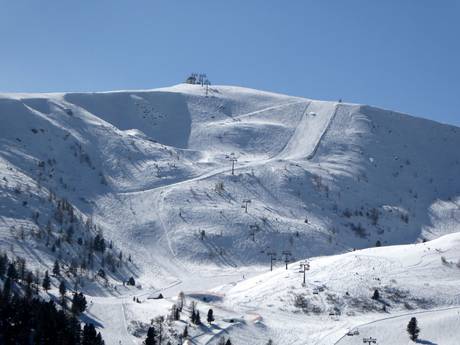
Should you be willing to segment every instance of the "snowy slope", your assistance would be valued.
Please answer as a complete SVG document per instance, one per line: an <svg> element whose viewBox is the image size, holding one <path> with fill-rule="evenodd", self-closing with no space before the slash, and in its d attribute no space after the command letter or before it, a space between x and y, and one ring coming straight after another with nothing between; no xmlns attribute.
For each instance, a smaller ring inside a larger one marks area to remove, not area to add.
<svg viewBox="0 0 460 345"><path fill-rule="evenodd" d="M341 253L357 248L373 247L378 240L382 245L414 243L459 231L460 209L460 157L456 149L460 146L460 129L390 111L352 104L319 101L230 86L212 86L208 97L201 86L180 84L172 87L152 90L88 93L0 94L0 249L24 257L41 269L49 269L56 257L76 258L81 253L79 247L70 242L56 252L51 251L51 246L37 236L51 220L55 239L67 230L53 219L57 202L47 201L50 195L67 200L75 209L81 219L76 235L85 234L85 222L90 219L125 257L130 254L134 260L112 276L111 285L119 287L113 300L95 300L94 312L102 318L106 303L119 312L133 294L144 296L161 290L172 296L181 290L205 290L265 270L268 263L267 253L275 251L279 260L283 251L291 251L291 261L309 257ZM140 291L121 287L120 279L133 275L142 286ZM436 305L457 304L450 294L445 301L429 301ZM105 292L87 287L86 293L97 295ZM114 326L125 318L114 312ZM249 334L266 334L254 325ZM242 207L243 200L250 200L247 214ZM235 173L231 174L231 158L236 158ZM359 294L369 293L367 285ZM233 324L236 333L242 327ZM364 266L363 271L371 270L372 266ZM130 339L122 330L120 336ZM242 337L249 335L245 327Z"/></svg>
<svg viewBox="0 0 460 345"><path fill-rule="evenodd" d="M224 300L225 305L240 313L258 314L267 330L262 334L272 334L276 344L332 344L349 330L360 330L360 336L345 336L336 344L353 344L365 337L373 336L379 339L379 344L409 344L405 328L412 315L423 320L420 325L422 330L421 339L442 344L454 344L458 335L458 327L460 307L460 296L458 288L460 281L460 270L458 264L460 257L460 234L451 234L429 242L412 245L368 249L335 256L314 258L310 262L306 285L302 286L302 276L299 272L298 263L292 263L287 271L282 267L275 270L246 280L229 289ZM285 324L296 330L295 334L281 332ZM375 289L379 289L380 297L377 301L371 298ZM445 323L440 329L441 321L442 317ZM447 332L438 332L443 328Z"/></svg>
<svg viewBox="0 0 460 345"><path fill-rule="evenodd" d="M208 98L200 85L182 85L150 91L124 91L101 93L47 94L8 94L0 96L0 109L4 125L1 129L1 156L5 164L59 195L95 219L104 229L108 238L125 243L127 251L138 252L148 268L156 260L150 253L157 250L200 264L210 263L231 266L266 262L266 250L289 250L297 257L336 253L351 248L373 246L378 239L382 244L409 243L455 231L458 208L460 162L455 149L460 143L460 135L457 128L365 106L315 101L236 87L214 86ZM232 177L229 157L237 157L236 174ZM249 212L244 213L241 207L243 199L250 199ZM250 225L256 229L253 242ZM14 216L27 219L29 214ZM198 234L205 230L203 241Z"/></svg>

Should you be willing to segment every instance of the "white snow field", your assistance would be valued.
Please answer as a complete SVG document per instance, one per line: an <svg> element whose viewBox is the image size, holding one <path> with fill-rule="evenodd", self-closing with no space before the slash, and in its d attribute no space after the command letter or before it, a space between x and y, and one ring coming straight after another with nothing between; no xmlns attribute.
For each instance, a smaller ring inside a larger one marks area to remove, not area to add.
<svg viewBox="0 0 460 345"><path fill-rule="evenodd" d="M421 339L441 344L457 344L460 327L460 295L458 287L460 283L460 269L457 264L460 257L460 234L455 233L424 243L366 249L338 255L310 259L310 269L307 273L306 285L302 286L303 273L299 273L299 263L292 263L286 271L284 267L240 282L227 291L224 303L230 308L241 313L257 313L261 317L263 325L273 333L272 337L276 344L333 344L342 336L338 344L354 344L362 341L363 336L378 338L378 344L409 344L406 326L412 316L420 318ZM346 336L347 331L358 329L360 336ZM437 318L446 332L436 332ZM376 288L380 296L378 300L371 299ZM282 332L287 326L292 332Z"/></svg>
<svg viewBox="0 0 460 345"><path fill-rule="evenodd" d="M454 344L458 336L460 297L460 242L460 128L358 104L318 101L232 86L212 86L208 95L200 85L181 84L153 90L86 93L0 94L0 250L26 259L30 267L50 271L57 257L68 266L80 265L87 255L80 245L100 231L110 245L114 258L122 251L122 260L96 258L96 266L85 271L85 279L67 278L86 293L91 302L84 319L95 322L108 344L141 344L151 319L168 313L180 290L186 293L188 301L196 298L203 322L211 306L217 318L213 325L189 326L191 344L217 344L221 336L231 337L233 344L265 344L271 337L276 344L341 344L362 343L362 335L378 337L378 344L405 344L409 342L405 327L412 314L420 318L421 338L425 344ZM173 344L179 341L174 332L181 333L188 319L187 311L167 328ZM302 288L298 260L312 258L306 286ZM63 217L55 210L64 199L74 208L74 214ZM97 277L98 265L107 265L107 281ZM121 282L133 275L137 287L127 287ZM289 270L283 270L283 252L289 252ZM268 253L275 253L275 270L271 273ZM355 326L361 335L340 337ZM370 298L376 288L380 293L380 300ZM162 292L165 300L150 299ZM73 218L71 230L65 218Z"/></svg>

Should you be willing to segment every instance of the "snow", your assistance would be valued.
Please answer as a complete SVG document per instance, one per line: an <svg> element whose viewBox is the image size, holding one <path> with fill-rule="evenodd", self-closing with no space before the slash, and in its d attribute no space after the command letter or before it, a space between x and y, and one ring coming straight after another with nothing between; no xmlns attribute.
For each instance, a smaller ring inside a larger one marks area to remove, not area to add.
<svg viewBox="0 0 460 345"><path fill-rule="evenodd" d="M418 326L421 330L417 343L429 345L438 344L453 345L458 343L459 328L460 322L460 308L450 308L448 309L413 313L402 316L390 317L372 322L358 327L359 334L359 338L370 337L377 339L378 344L385 345L396 344L407 345L414 344L405 330L412 316L417 318ZM356 336L345 336L335 344L337 345L352 344L356 344Z"/></svg>
<svg viewBox="0 0 460 345"><path fill-rule="evenodd" d="M0 94L0 249L26 258L40 270L50 269L56 255L33 235L55 212L47 199L51 191L73 204L84 221L88 216L103 229L105 238L113 241L116 248L132 255L134 263L119 274L134 275L140 288L122 286L116 275L110 278L111 289L96 283L85 286L85 293L93 300L87 316L97 322L108 344L140 344L143 340L132 333L158 315L166 315L180 290L199 301L202 317L210 306L217 315L215 327L190 328L193 343L215 345L223 334L237 344L265 344L270 337L278 344L333 344L351 328L380 319L362 329L382 339L382 329L400 328L393 335L404 344L406 318L385 318L419 311L423 340L445 344L452 337L436 338L436 310L459 307L457 255L459 247L460 191L459 128L363 105L318 101L233 86L211 86L208 97L200 85L181 84L161 89L88 93ZM274 251L278 260L286 249L292 253L291 262L310 258L307 287L301 287L297 263L269 272L268 252ZM293 295L306 292L320 311L306 313L293 306ZM385 314L381 304L370 299L374 288L382 289L383 298L397 294ZM455 308L439 312L449 325L455 322ZM241 208L243 199L251 199L247 213ZM230 156L238 159L232 176ZM351 251L355 249L374 247L378 240L385 247ZM147 299L162 292L164 301ZM33 212L41 213L37 223L30 218ZM65 249L78 254L78 247L70 245ZM253 240L249 226L258 225ZM338 307L342 315L328 315ZM17 236L22 225L26 237ZM184 320L174 326L181 332ZM325 291L312 294L325 284ZM284 332L287 323L291 332ZM132 301L137 296L142 303Z"/></svg>

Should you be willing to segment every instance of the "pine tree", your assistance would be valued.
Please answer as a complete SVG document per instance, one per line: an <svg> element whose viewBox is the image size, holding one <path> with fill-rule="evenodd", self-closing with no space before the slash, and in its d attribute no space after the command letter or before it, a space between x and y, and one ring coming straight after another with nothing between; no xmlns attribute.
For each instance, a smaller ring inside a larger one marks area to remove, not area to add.
<svg viewBox="0 0 460 345"><path fill-rule="evenodd" d="M81 342L81 328L80 321L76 318L73 315L69 320L69 324L68 328L70 333L71 343L76 344L80 344Z"/></svg>
<svg viewBox="0 0 460 345"><path fill-rule="evenodd" d="M156 345L156 339L155 341L156 333L154 327L149 327L148 331L147 332L147 337L145 341L144 342L145 345Z"/></svg>
<svg viewBox="0 0 460 345"><path fill-rule="evenodd" d="M104 253L106 249L105 239L103 237L102 233L98 233L95 237L93 243L94 250Z"/></svg>
<svg viewBox="0 0 460 345"><path fill-rule="evenodd" d="M46 291L50 290L51 287L51 283L50 278L48 272L49 271L45 271L45 276L43 280L42 285L43 289Z"/></svg>
<svg viewBox="0 0 460 345"><path fill-rule="evenodd" d="M25 289L26 297L29 301L32 298L33 294L32 284L34 279L33 273L29 271L28 271L26 275L25 281L26 283Z"/></svg>
<svg viewBox="0 0 460 345"><path fill-rule="evenodd" d="M163 328L164 318L163 316L159 316L154 319L156 320L154 320L157 326L158 334L158 341L159 345L161 345L162 341L163 333Z"/></svg>
<svg viewBox="0 0 460 345"><path fill-rule="evenodd" d="M407 327L407 332L409 333L410 337L411 340L415 342L418 338L418 337L420 330L417 324L417 319L414 317L412 317Z"/></svg>
<svg viewBox="0 0 460 345"><path fill-rule="evenodd" d="M78 315L82 313L86 310L87 302L85 296L80 292L81 293L74 292L72 299L71 311L74 315Z"/></svg>
<svg viewBox="0 0 460 345"><path fill-rule="evenodd" d="M213 321L215 321L213 314L213 310L211 309L208 310L207 318L207 322L210 324L212 324Z"/></svg>
<svg viewBox="0 0 460 345"><path fill-rule="evenodd" d="M173 304L171 308L171 310L170 319L171 319L176 321L180 319L180 314L179 309L178 309L176 304Z"/></svg>
<svg viewBox="0 0 460 345"><path fill-rule="evenodd" d="M180 310L177 308L176 307L174 318L176 320L180 320Z"/></svg>
<svg viewBox="0 0 460 345"><path fill-rule="evenodd" d="M225 344L226 345L232 345L230 338L228 339L227 340Z"/></svg>
<svg viewBox="0 0 460 345"><path fill-rule="evenodd" d="M67 292L66 285L64 280L63 279L60 283L59 288L59 293L62 295L60 296L65 296L66 292Z"/></svg>
<svg viewBox="0 0 460 345"><path fill-rule="evenodd" d="M96 332L94 325L91 323L89 324L85 324L85 325L83 329L82 340L81 344L84 345L104 345L101 334Z"/></svg>
<svg viewBox="0 0 460 345"><path fill-rule="evenodd" d="M192 323L195 324L196 324L196 307L197 303L195 301L191 301L190 304L190 318Z"/></svg>
<svg viewBox="0 0 460 345"><path fill-rule="evenodd" d="M105 342L104 342L100 333L99 331L96 336L94 344L97 345L105 345Z"/></svg>
<svg viewBox="0 0 460 345"><path fill-rule="evenodd" d="M188 336L188 326L186 325L184 329L182 334L182 338L186 339Z"/></svg>
<svg viewBox="0 0 460 345"><path fill-rule="evenodd" d="M185 304L185 294L181 291L178 296L178 302L177 306L180 312L181 311L182 311Z"/></svg>
<svg viewBox="0 0 460 345"><path fill-rule="evenodd" d="M21 258L17 258L16 262L18 274L18 276L23 282L25 279L26 274L27 270L26 267L26 263L25 259Z"/></svg>
<svg viewBox="0 0 460 345"><path fill-rule="evenodd" d="M54 264L53 269L52 271L55 276L60 276L60 266L58 261L56 260Z"/></svg>
<svg viewBox="0 0 460 345"><path fill-rule="evenodd" d="M197 325L201 325L201 323L200 314L198 310L197 309L195 316L195 322L193 322Z"/></svg>
<svg viewBox="0 0 460 345"><path fill-rule="evenodd" d="M5 300L9 300L11 292L12 286L12 282L11 278L7 277L4 282L2 294L2 298Z"/></svg>
<svg viewBox="0 0 460 345"><path fill-rule="evenodd" d="M372 299L377 300L381 299L380 298L380 297L378 289L375 289L373 294Z"/></svg>
<svg viewBox="0 0 460 345"><path fill-rule="evenodd" d="M63 279L60 283L59 288L59 292L61 296L61 303L62 307L66 308L66 303L65 296L67 291L65 282Z"/></svg>
<svg viewBox="0 0 460 345"><path fill-rule="evenodd" d="M8 266L7 273L7 278L8 276L11 280L15 280L14 281L18 279L18 274L15 265L12 263L11 262Z"/></svg>
<svg viewBox="0 0 460 345"><path fill-rule="evenodd" d="M6 273L6 271L8 263L8 258L6 254L2 254L4 255L0 255L0 278L3 278Z"/></svg>

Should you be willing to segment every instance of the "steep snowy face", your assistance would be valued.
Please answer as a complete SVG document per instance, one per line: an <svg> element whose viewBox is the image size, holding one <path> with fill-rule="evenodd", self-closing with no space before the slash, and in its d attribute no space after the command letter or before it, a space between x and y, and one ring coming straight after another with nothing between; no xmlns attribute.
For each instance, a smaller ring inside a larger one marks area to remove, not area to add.
<svg viewBox="0 0 460 345"><path fill-rule="evenodd" d="M34 244L32 230L46 225L47 219L32 220L34 212L53 214L52 205L27 202L29 198L52 193L68 201L102 228L105 236L133 255L146 275L172 271L180 275L180 266L194 263L238 266L267 262L267 252L291 252L290 259L335 253L350 249L389 244L408 243L457 231L455 219L459 219L460 159L456 148L460 147L460 132L457 128L365 106L318 101L229 86L213 86L207 91L199 85L179 85L164 89L99 93L38 94L0 94L0 150L2 207L0 211L3 247L16 243L11 227L23 222L31 232L21 255L27 256ZM20 197L15 190L19 186L20 191L29 190ZM166 264L164 258L175 258Z"/></svg>
<svg viewBox="0 0 460 345"><path fill-rule="evenodd" d="M451 212L443 219L448 223L459 220L458 205L460 190L460 184L457 177L460 170L460 157L455 149L460 143L460 129L458 128L366 106L360 106L349 112L339 108L327 133L321 141L315 160L326 170L338 190L342 213L350 222L359 223L374 230L366 229L366 233L377 231L381 238L389 243L403 243L413 241L418 237L431 239L445 233L456 232L458 228L441 225L440 220L436 213L447 207ZM363 213L370 221L363 221Z"/></svg>

